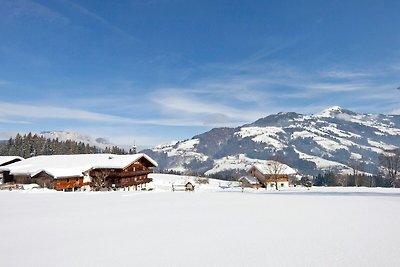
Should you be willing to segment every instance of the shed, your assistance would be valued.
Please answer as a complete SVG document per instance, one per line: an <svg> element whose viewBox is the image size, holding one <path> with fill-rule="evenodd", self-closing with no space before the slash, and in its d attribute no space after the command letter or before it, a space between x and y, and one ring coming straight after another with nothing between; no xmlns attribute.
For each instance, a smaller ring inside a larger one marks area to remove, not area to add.
<svg viewBox="0 0 400 267"><path fill-rule="evenodd" d="M186 181L177 181L172 184L172 191L194 191L195 189L195 183L193 181L189 180L184 180Z"/></svg>
<svg viewBox="0 0 400 267"><path fill-rule="evenodd" d="M249 175L244 176L240 177L238 181L240 182L242 187L258 189L259 188L262 186L256 177Z"/></svg>

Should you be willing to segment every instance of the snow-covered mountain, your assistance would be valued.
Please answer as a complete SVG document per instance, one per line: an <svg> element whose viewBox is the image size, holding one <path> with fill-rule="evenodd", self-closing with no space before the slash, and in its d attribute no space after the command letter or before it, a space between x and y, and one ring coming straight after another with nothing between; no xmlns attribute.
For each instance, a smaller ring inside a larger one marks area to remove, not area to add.
<svg viewBox="0 0 400 267"><path fill-rule="evenodd" d="M103 148L103 149L107 147L114 146L108 140L108 139L100 137L98 138L94 138L88 135L83 134L81 133L69 131L44 131L39 133L42 136L46 138L53 139L57 139L61 141L71 140L73 141L80 142L101 148Z"/></svg>
<svg viewBox="0 0 400 267"><path fill-rule="evenodd" d="M383 149L391 149L400 147L400 115L360 114L338 107L333 107L312 115L304 115L292 112L274 114L237 128L215 128L205 133L195 136L191 139L158 146L145 152L158 161L160 168L186 172L195 172L209 174L229 174L245 169L254 164L273 156L277 156L290 166L296 169L301 173L314 175L328 169L340 172L350 172L349 162L354 161L362 162L362 171L369 173L374 173L378 171L379 156Z"/></svg>

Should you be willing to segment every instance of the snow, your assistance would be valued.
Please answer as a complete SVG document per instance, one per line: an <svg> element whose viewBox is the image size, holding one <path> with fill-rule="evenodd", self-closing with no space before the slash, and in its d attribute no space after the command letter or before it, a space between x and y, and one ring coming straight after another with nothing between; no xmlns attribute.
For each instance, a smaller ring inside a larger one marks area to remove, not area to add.
<svg viewBox="0 0 400 267"><path fill-rule="evenodd" d="M369 144L375 147L380 148L383 150L388 150L397 149L398 147L391 145L385 143L381 141L382 142L377 142L369 139L367 140Z"/></svg>
<svg viewBox="0 0 400 267"><path fill-rule="evenodd" d="M263 160L251 158L248 157L244 154L240 154L238 155L232 156L228 156L218 159L217 158L214 162L213 168L209 170L204 174L209 175L211 175L222 171L231 170L246 170L250 169L253 165L263 166L264 165L266 166L272 162L268 160ZM289 167L290 166L285 165L287 168L294 172L296 172L294 170Z"/></svg>
<svg viewBox="0 0 400 267"><path fill-rule="evenodd" d="M209 157L201 153L196 152L196 147L200 141L199 139L193 139L180 142L178 142L159 146L154 150L156 151L168 153L167 154L168 157L172 157L176 156L178 159L174 164L174 165L168 169L181 172L187 171L184 165L189 163L195 159L201 161L206 161Z"/></svg>
<svg viewBox="0 0 400 267"><path fill-rule="evenodd" d="M321 137L322 136L318 136L312 139L319 145L325 149L329 151L334 151L340 149L349 150L349 148L339 143L334 141L327 138Z"/></svg>
<svg viewBox="0 0 400 267"><path fill-rule="evenodd" d="M243 177L239 178L239 181L242 181L243 179L247 180L250 184L256 185L254 184L259 184L259 182L257 178L253 176L249 175L245 175L247 176L241 176Z"/></svg>
<svg viewBox="0 0 400 267"><path fill-rule="evenodd" d="M56 178L63 177L78 177L83 176L83 172L90 170L88 169L103 168L108 168L123 169L143 157L149 161L156 167L157 163L147 155L139 153L139 154L122 155L106 154L87 154L65 155L37 156L2 167L0 167L0 171L3 170L10 171L11 174L16 174L29 175L33 176L42 171L44 171Z"/></svg>
<svg viewBox="0 0 400 267"><path fill-rule="evenodd" d="M0 165L10 162L17 159L23 160L23 158L18 156L0 156Z"/></svg>
<svg viewBox="0 0 400 267"><path fill-rule="evenodd" d="M174 140L163 144L161 144L153 148L154 151L158 151L168 148L177 144L179 142Z"/></svg>
<svg viewBox="0 0 400 267"><path fill-rule="evenodd" d="M329 126L325 126L320 128L324 131L327 131L328 133L332 133L338 136L346 138L354 137L357 138L361 138L361 136L357 134L347 131L343 131L339 129L338 129L336 124L330 124Z"/></svg>
<svg viewBox="0 0 400 267"><path fill-rule="evenodd" d="M235 134L238 135L242 137L242 138L254 136L263 135L267 135L273 137L278 137L277 134L280 133L284 132L282 128L280 127L267 126L265 127L242 127L238 133Z"/></svg>
<svg viewBox="0 0 400 267"><path fill-rule="evenodd" d="M195 266L398 266L400 249L398 245L400 213L396 212L400 207L400 190L375 188L310 188L294 188L281 192L247 189L242 193L238 191L198 191L193 192L166 192L162 191L142 192L85 192L65 193L46 190L16 191L0 191L0 200L2 212L0 252L1 266Z"/></svg>
<svg viewBox="0 0 400 267"><path fill-rule="evenodd" d="M235 133L235 135L237 135L243 138L255 136L252 139L254 142L265 143L278 149L279 150L283 149L286 145L282 143L279 139L278 133L284 133L283 129L280 127L265 126L267 127L245 127L241 128L239 132Z"/></svg>
<svg viewBox="0 0 400 267"><path fill-rule="evenodd" d="M349 167L343 164L336 162L324 159L320 157L307 154L300 151L296 149L294 149L295 151L299 156L299 158L305 160L313 162L316 164L318 169L328 169L332 167L337 167L339 166L345 169L348 169Z"/></svg>
<svg viewBox="0 0 400 267"><path fill-rule="evenodd" d="M342 111L342 108L339 106L332 106L332 107L325 109L320 112L315 114L314 116L317 117L332 117L332 114L337 113Z"/></svg>
<svg viewBox="0 0 400 267"><path fill-rule="evenodd" d="M343 149L348 150L348 147L330 139L323 137L317 134L322 134L326 135L327 134L316 129L313 129L309 128L309 131L298 131L294 132L290 137L294 139L299 138L311 138L319 145L323 148L329 151L334 151L339 149ZM317 131L320 133L316 134L310 131Z"/></svg>
<svg viewBox="0 0 400 267"><path fill-rule="evenodd" d="M276 161L268 160L264 162L266 163L260 164L255 164L254 167L258 169L262 174L266 175L270 174L274 174L274 167L275 169L280 171L280 174L283 174L292 175L297 173L294 169L287 165L282 163L277 163ZM274 165L277 164L279 165Z"/></svg>
<svg viewBox="0 0 400 267"><path fill-rule="evenodd" d="M232 190L238 190L239 184L238 182L227 181L201 177L197 177L185 175L180 175L162 174L153 173L148 176L154 180L147 187L151 188L156 191L165 192L170 192L172 189L172 185L183 185L187 183L187 182L191 182L195 187L196 191L206 192L224 190L228 188ZM206 179L208 182L208 184L201 184L197 182L200 179Z"/></svg>

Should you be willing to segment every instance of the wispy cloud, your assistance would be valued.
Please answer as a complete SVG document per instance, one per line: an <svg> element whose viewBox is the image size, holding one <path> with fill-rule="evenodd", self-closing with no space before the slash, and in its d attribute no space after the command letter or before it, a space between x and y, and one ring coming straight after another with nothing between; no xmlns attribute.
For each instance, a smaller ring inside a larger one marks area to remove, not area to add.
<svg viewBox="0 0 400 267"><path fill-rule="evenodd" d="M72 108L68 108L51 106L40 106L28 104L18 104L14 103L0 102L0 108L2 111L0 117L5 118L18 118L57 119L81 120L85 121L110 122L129 122L131 120L120 117L103 114L99 113L89 112L84 110L80 110Z"/></svg>
<svg viewBox="0 0 400 267"><path fill-rule="evenodd" d="M159 93L159 98L154 99L155 104L157 105L165 112L181 118L185 117L188 119L196 120L200 122L204 125L231 125L243 122L247 122L262 115L262 112L252 111L244 111L240 108L236 108L232 106L222 104L217 101L212 101L203 99L191 94L183 94L178 91L164 91Z"/></svg>
<svg viewBox="0 0 400 267"><path fill-rule="evenodd" d="M0 78L0 86L10 85L12 83L6 80L1 80Z"/></svg>
<svg viewBox="0 0 400 267"><path fill-rule="evenodd" d="M32 0L2 0L0 3L0 13L1 17L11 19L32 18L32 17L37 19L44 20L48 22L56 22L66 23L70 20L64 16L57 11L53 10L46 6Z"/></svg>
<svg viewBox="0 0 400 267"><path fill-rule="evenodd" d="M361 78L370 77L374 75L373 73L368 72L341 70L328 70L330 71L325 71L321 73L321 75L322 77L338 79L350 79Z"/></svg>
<svg viewBox="0 0 400 267"><path fill-rule="evenodd" d="M349 82L345 83L339 82L335 83L331 82L315 82L317 83L313 83L300 85L306 89L319 90L322 92L350 92L363 90L368 89L370 89L370 84L362 82Z"/></svg>
<svg viewBox="0 0 400 267"><path fill-rule="evenodd" d="M73 2L69 0L60 0L63 2L67 4L82 14L96 21L104 26L110 30L132 41L139 42L140 40L131 34L117 26L113 24L103 17L96 13L83 6Z"/></svg>
<svg viewBox="0 0 400 267"><path fill-rule="evenodd" d="M266 61L240 65L240 71L236 68L229 66L210 66L215 70L214 75L201 78L186 86L171 88L160 88L154 92L151 98L160 109L166 114L178 117L190 117L205 124L209 123L213 125L238 125L243 122L249 122L260 117L280 111L294 111L306 114L313 113L332 105L341 105L356 109L362 112L370 112L364 109L373 104L374 98L387 103L393 101L394 88L393 79L388 71L381 69L377 71L373 69L358 69L353 71L346 68L341 69L337 67L333 70L328 65L327 70L319 69L305 71L292 65L288 66L275 61ZM247 62L253 62L250 58ZM255 56L255 61L259 58Z"/></svg>
<svg viewBox="0 0 400 267"><path fill-rule="evenodd" d="M99 113L70 107L50 106L14 103L0 102L0 109L2 112L0 115L0 120L9 123L33 123L32 120L45 120L54 119L59 120L82 121L97 123L105 123L119 125L153 125L176 126L198 126L202 124L189 118L184 119L180 118L156 118L156 117L145 119L135 119L131 116L127 117L111 115L104 113Z"/></svg>

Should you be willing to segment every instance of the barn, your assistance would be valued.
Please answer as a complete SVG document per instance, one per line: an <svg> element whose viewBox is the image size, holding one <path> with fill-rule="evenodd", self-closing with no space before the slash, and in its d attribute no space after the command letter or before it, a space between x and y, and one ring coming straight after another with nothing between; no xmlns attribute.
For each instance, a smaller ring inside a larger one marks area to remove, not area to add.
<svg viewBox="0 0 400 267"><path fill-rule="evenodd" d="M55 189L61 191L91 190L108 189L117 189L122 188L126 190L136 190L144 188L151 180L147 175L152 172L152 168L157 167L157 163L147 155L139 153L139 154L122 155L106 154L89 154L39 156L30 158L23 161L14 163L0 168L0 172L5 172L10 176L15 183L36 183L43 187Z"/></svg>

